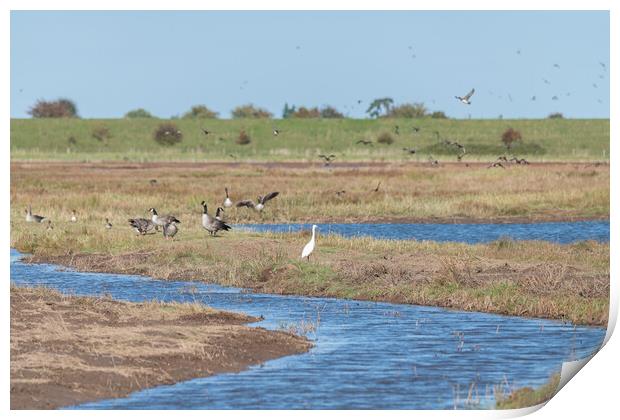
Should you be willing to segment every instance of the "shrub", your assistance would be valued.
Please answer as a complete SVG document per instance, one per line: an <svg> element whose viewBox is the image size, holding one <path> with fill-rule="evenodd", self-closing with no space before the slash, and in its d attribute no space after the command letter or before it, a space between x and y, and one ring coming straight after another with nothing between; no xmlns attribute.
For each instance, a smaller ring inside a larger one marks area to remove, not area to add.
<svg viewBox="0 0 620 420"><path fill-rule="evenodd" d="M218 117L218 113L211 110L204 105L197 105L192 107L189 111L183 114L182 118L187 119L201 118L208 119L213 119Z"/></svg>
<svg viewBox="0 0 620 420"><path fill-rule="evenodd" d="M548 115L548 119L563 119L564 117L562 113L556 112Z"/></svg>
<svg viewBox="0 0 620 420"><path fill-rule="evenodd" d="M92 131L91 133L92 137L101 142L107 142L107 140L112 137L108 128L104 126L99 126L101 127L95 127Z"/></svg>
<svg viewBox="0 0 620 420"><path fill-rule="evenodd" d="M520 132L512 128L508 128L502 135L502 141L506 147L507 149L511 149L512 145L514 142L522 140L522 137Z"/></svg>
<svg viewBox="0 0 620 420"><path fill-rule="evenodd" d="M428 111L423 103L414 103L412 104L403 104L389 109L385 116L393 118L421 118L426 116Z"/></svg>
<svg viewBox="0 0 620 420"><path fill-rule="evenodd" d="M335 108L331 106L326 106L321 109L320 114L321 118L344 118L344 115Z"/></svg>
<svg viewBox="0 0 620 420"><path fill-rule="evenodd" d="M446 114L442 111L435 111L431 114L431 118L442 119L446 119L448 118Z"/></svg>
<svg viewBox="0 0 620 420"><path fill-rule="evenodd" d="M272 114L268 111L262 108L256 107L251 104L241 105L232 110L232 117L236 119L247 118L271 118Z"/></svg>
<svg viewBox="0 0 620 420"><path fill-rule="evenodd" d="M394 143L394 140L391 134L387 132L382 132L378 137L377 142L383 144L392 145L390 144Z"/></svg>
<svg viewBox="0 0 620 420"><path fill-rule="evenodd" d="M143 108L139 108L139 109L132 110L126 113L124 117L125 118L154 118L154 116L144 109Z"/></svg>
<svg viewBox="0 0 620 420"><path fill-rule="evenodd" d="M168 146L173 145L182 141L183 136L181 132L174 123L164 123L159 125L157 129L153 132L153 137L156 142L161 145Z"/></svg>
<svg viewBox="0 0 620 420"><path fill-rule="evenodd" d="M35 118L74 118L78 117L77 108L74 102L68 99L61 98L55 101L50 101L38 100L37 103L28 110L28 114Z"/></svg>
<svg viewBox="0 0 620 420"><path fill-rule="evenodd" d="M317 107L311 108L307 108L302 106L290 115L294 118L319 118L321 117L321 113Z"/></svg>
<svg viewBox="0 0 620 420"><path fill-rule="evenodd" d="M236 144L242 145L246 145L250 143L251 143L251 139L249 135L244 131L246 130L242 130L239 134L238 138L235 141Z"/></svg>

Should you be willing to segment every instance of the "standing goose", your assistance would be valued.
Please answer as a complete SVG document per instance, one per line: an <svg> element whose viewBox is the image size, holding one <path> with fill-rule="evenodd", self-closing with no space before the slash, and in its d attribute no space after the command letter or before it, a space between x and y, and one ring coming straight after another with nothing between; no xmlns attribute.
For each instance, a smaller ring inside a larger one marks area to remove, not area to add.
<svg viewBox="0 0 620 420"><path fill-rule="evenodd" d="M226 187L225 186L225 191L226 197L223 203L224 207L229 208L233 206L233 203L229 196L228 188Z"/></svg>
<svg viewBox="0 0 620 420"><path fill-rule="evenodd" d="M75 223L77 222L77 217L76 210L72 210L72 215L70 219L70 222Z"/></svg>
<svg viewBox="0 0 620 420"><path fill-rule="evenodd" d="M202 223L203 228L209 232L211 236L216 235L219 230L223 230L227 231L232 228L227 224L221 220L216 219L209 216L206 202L202 200L201 205L203 206Z"/></svg>
<svg viewBox="0 0 620 420"><path fill-rule="evenodd" d="M470 99L473 95L475 91L476 90L472 88L470 92L464 96L463 97L459 96L455 96L456 100L457 99L464 104L471 105L471 103Z"/></svg>
<svg viewBox="0 0 620 420"><path fill-rule="evenodd" d="M236 207L242 207L244 206L249 208L253 208L258 211L262 211L268 201L274 198L279 195L279 192L272 192L264 196L259 196L256 204L251 200L244 200L237 202Z"/></svg>
<svg viewBox="0 0 620 420"><path fill-rule="evenodd" d="M154 229L155 227L154 223L150 220L143 218L136 218L134 219L128 219L129 224L135 229L138 234L143 235L147 234L149 231Z"/></svg>
<svg viewBox="0 0 620 420"><path fill-rule="evenodd" d="M29 206L25 209L26 217L26 222L30 222L41 223L45 218L44 216L34 215L32 213L31 209L31 205L27 205Z"/></svg>
<svg viewBox="0 0 620 420"><path fill-rule="evenodd" d="M311 253L312 253L315 247L315 233L317 226L318 225L313 225L312 228L312 235L311 239L304 247L302 251L301 258L305 258L309 261Z"/></svg>
<svg viewBox="0 0 620 420"><path fill-rule="evenodd" d="M223 221L223 215L224 209L222 207L218 207L216 210L216 213L215 218L218 220Z"/></svg>
<svg viewBox="0 0 620 420"><path fill-rule="evenodd" d="M105 218L105 227L106 229L110 229L112 228L112 224L110 222L108 218Z"/></svg>
<svg viewBox="0 0 620 420"><path fill-rule="evenodd" d="M175 223L180 223L180 221L175 217L171 215L169 215L159 216L155 208L151 208L148 210L152 215L151 219L154 224L156 227L163 226L168 223L177 222Z"/></svg>
<svg viewBox="0 0 620 420"><path fill-rule="evenodd" d="M175 221L170 221L163 226L163 235L165 239L169 238L173 240L174 237L178 231L178 228Z"/></svg>

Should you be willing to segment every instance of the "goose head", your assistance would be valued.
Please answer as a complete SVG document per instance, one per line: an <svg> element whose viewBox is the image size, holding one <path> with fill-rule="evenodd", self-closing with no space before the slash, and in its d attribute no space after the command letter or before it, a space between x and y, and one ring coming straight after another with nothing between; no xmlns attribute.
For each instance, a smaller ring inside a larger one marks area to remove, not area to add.
<svg viewBox="0 0 620 420"><path fill-rule="evenodd" d="M148 211L150 213L153 215L157 215L156 209L154 208L149 208Z"/></svg>

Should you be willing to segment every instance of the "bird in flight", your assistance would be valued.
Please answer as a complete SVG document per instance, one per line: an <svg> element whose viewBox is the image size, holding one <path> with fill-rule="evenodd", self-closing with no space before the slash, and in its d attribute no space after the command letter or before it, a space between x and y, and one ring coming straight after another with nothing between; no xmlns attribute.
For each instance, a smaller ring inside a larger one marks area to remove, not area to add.
<svg viewBox="0 0 620 420"><path fill-rule="evenodd" d="M207 136L212 133L212 132L206 129L202 128L202 132Z"/></svg>
<svg viewBox="0 0 620 420"><path fill-rule="evenodd" d="M356 144L371 145L374 143L370 140L366 140L362 139L356 142Z"/></svg>
<svg viewBox="0 0 620 420"><path fill-rule="evenodd" d="M543 78L543 81L544 83L549 85L550 83L547 79Z"/></svg>
<svg viewBox="0 0 620 420"><path fill-rule="evenodd" d="M560 66L560 65L556 63L552 65L554 66L552 67L558 68L559 70Z"/></svg>
<svg viewBox="0 0 620 420"><path fill-rule="evenodd" d="M336 157L337 156L333 154L327 155L321 154L317 156L321 158L325 161L325 166L329 166L331 163Z"/></svg>
<svg viewBox="0 0 620 420"><path fill-rule="evenodd" d="M403 148L402 150L408 153L409 154L415 154L416 152L417 151L413 148Z"/></svg>
<svg viewBox="0 0 620 420"><path fill-rule="evenodd" d="M280 130L274 127L272 133L273 131L273 135L275 136L278 136L281 132Z"/></svg>
<svg viewBox="0 0 620 420"><path fill-rule="evenodd" d="M456 99L465 104L470 105L471 103L470 99L473 95L475 91L476 90L472 88L470 92L466 95L462 97L460 96L455 96Z"/></svg>

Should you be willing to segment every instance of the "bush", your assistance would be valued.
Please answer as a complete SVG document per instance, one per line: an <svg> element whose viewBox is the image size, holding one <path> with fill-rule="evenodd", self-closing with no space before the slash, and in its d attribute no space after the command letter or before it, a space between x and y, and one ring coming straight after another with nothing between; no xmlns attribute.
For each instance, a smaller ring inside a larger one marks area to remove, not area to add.
<svg viewBox="0 0 620 420"><path fill-rule="evenodd" d="M186 112L181 118L188 119L200 118L209 119L214 119L218 117L218 113L211 110L203 105L196 105L191 108L190 111Z"/></svg>
<svg viewBox="0 0 620 420"><path fill-rule="evenodd" d="M331 106L326 106L321 109L320 114L321 118L344 118L344 115L335 108Z"/></svg>
<svg viewBox="0 0 620 420"><path fill-rule="evenodd" d="M74 102L68 99L61 98L55 101L50 101L38 100L37 103L28 110L28 114L35 118L78 118L77 108Z"/></svg>
<svg viewBox="0 0 620 420"><path fill-rule="evenodd" d="M548 115L548 119L563 119L564 117L562 113L556 112L557 113L552 113Z"/></svg>
<svg viewBox="0 0 620 420"><path fill-rule="evenodd" d="M111 136L109 129L106 127L103 126L99 127L95 127L92 131L91 133L92 137L101 142L107 142L107 140L112 137Z"/></svg>
<svg viewBox="0 0 620 420"><path fill-rule="evenodd" d="M426 116L428 111L423 103L414 103L412 104L404 104L390 108L384 117L395 118L422 118Z"/></svg>
<svg viewBox="0 0 620 420"><path fill-rule="evenodd" d="M512 145L514 142L522 140L522 137L520 132L512 128L508 128L502 135L502 141L506 147L507 149L511 149Z"/></svg>
<svg viewBox="0 0 620 420"><path fill-rule="evenodd" d="M291 114L291 117L296 118L319 118L321 117L321 113L317 107L311 108L307 108L302 106Z"/></svg>
<svg viewBox="0 0 620 420"><path fill-rule="evenodd" d="M246 145L250 143L251 143L251 139L249 135L244 131L246 130L242 130L239 134L238 138L235 141L236 144L242 145Z"/></svg>
<svg viewBox="0 0 620 420"><path fill-rule="evenodd" d="M154 118L154 116L144 109L140 108L138 109L132 110L126 113L124 117L125 118Z"/></svg>
<svg viewBox="0 0 620 420"><path fill-rule="evenodd" d="M446 119L448 118L446 114L442 111L435 111L431 114L431 118L442 119Z"/></svg>
<svg viewBox="0 0 620 420"><path fill-rule="evenodd" d="M154 131L153 136L154 140L160 145L169 146L173 145L182 141L183 136L181 132L174 123L164 123L159 125L157 129Z"/></svg>
<svg viewBox="0 0 620 420"><path fill-rule="evenodd" d="M377 142L383 144L392 145L390 144L394 143L394 140L391 134L387 132L382 132L378 137Z"/></svg>
<svg viewBox="0 0 620 420"><path fill-rule="evenodd" d="M232 117L236 119L249 118L271 118L272 114L268 111L262 108L256 107L251 104L241 105L232 110Z"/></svg>

